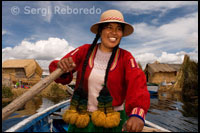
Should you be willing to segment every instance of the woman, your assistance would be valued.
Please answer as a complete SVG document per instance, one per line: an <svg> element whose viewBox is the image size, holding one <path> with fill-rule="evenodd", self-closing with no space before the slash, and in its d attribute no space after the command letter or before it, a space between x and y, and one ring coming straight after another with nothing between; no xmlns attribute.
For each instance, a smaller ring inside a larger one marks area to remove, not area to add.
<svg viewBox="0 0 200 133"><path fill-rule="evenodd" d="M73 77L73 72L77 71L77 76L76 85L69 109L64 113L63 118L64 122L69 123L69 131L91 131L95 132L99 131L103 131L107 132L112 131L143 131L145 115L146 114L150 104L150 96L147 90L145 74L143 72L138 66L134 58L131 53L118 47L122 38L122 37L130 35L134 30L132 26L124 21L123 16L118 10L108 10L102 14L99 22L91 26L91 31L96 34L96 36L92 44L86 44L70 52L59 61L54 60L49 67L51 73L59 67L65 72L61 77L55 80L57 83L68 84L70 83ZM97 43L100 37L102 42ZM126 124L123 123L127 120Z"/></svg>

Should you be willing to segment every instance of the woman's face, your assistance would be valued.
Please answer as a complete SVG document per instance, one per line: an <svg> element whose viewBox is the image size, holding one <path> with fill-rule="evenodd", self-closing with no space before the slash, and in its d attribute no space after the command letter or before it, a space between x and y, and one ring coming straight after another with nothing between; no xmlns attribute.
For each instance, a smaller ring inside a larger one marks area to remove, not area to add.
<svg viewBox="0 0 200 133"><path fill-rule="evenodd" d="M121 39L123 35L122 27L121 24L117 23L110 23L102 29L101 36L101 42L100 49L105 52L111 52L114 47L119 44Z"/></svg>

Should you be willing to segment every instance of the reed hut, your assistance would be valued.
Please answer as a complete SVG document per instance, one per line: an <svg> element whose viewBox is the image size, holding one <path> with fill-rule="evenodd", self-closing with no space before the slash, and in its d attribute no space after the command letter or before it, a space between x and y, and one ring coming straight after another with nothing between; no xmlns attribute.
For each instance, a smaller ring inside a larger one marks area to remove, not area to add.
<svg viewBox="0 0 200 133"><path fill-rule="evenodd" d="M147 82L152 83L154 83L159 84L163 82L170 83L175 83L177 74L178 74L179 70L181 66L181 64L168 64L160 63L156 61L157 62L155 62L151 64L147 64L145 70L144 70L147 80Z"/></svg>
<svg viewBox="0 0 200 133"><path fill-rule="evenodd" d="M23 85L30 85L30 86L35 84L39 81L40 81L42 74L43 71L37 62L33 59L11 59L3 62L2 67L2 81L3 85L11 86L12 85L17 84L15 83L21 81Z"/></svg>

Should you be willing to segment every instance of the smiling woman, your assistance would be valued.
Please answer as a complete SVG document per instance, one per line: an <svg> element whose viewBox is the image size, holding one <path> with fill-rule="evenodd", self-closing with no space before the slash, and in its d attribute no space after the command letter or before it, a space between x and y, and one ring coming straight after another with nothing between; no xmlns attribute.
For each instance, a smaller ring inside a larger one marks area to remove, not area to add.
<svg viewBox="0 0 200 133"><path fill-rule="evenodd" d="M84 87L88 95L87 103L89 111L97 110L98 102L97 98L102 90L106 75L106 71L112 54L113 53L114 58L111 64L110 70L107 75L107 87L113 99L112 106L114 107L122 105L121 101L127 101L126 105L129 105L131 109L138 106L144 108L142 103L135 105L129 104L129 97L132 93L137 91L133 97L138 97L138 92L134 85L128 83L133 82L134 78L128 77L134 70L134 76L138 72L136 60L140 62L144 69L146 64L154 62L157 60L162 63L182 63L184 54L188 54L192 60L198 61L198 1L173 2L175 1L161 2L157 1L151 2L144 1L116 2L97 1L89 2L80 1L74 2L65 1L33 2L24 2L2 1L2 60L13 59L28 59L32 58L36 59L43 69L47 69L51 60L59 60L68 53L72 53L65 57L71 57L76 67L71 71L62 76L63 78L72 76L70 74L76 71L79 73L77 79L81 80L83 70L84 62L87 62L83 81ZM93 34L97 35L98 31L100 24L118 24L118 26L128 21L135 29L134 34L129 34L127 38L123 35L128 33L127 28L128 24L124 24L123 34L119 42L119 47L115 50L111 48L105 50L101 47L108 44L116 45L119 38L116 27L106 27L111 28L111 32L107 34L106 41L100 33L97 37L95 46L88 55L88 61L85 60L91 44L81 45L85 43L92 43L94 38ZM96 9L101 9L101 13L111 8L121 10L125 19L119 16L108 15L102 14L102 21L100 17L100 10ZM92 33L90 32L89 27L96 22L99 22L92 29ZM134 88L133 91L128 91L130 88ZM72 63L70 58L67 62ZM77 84L76 89L78 88L79 81ZM101 86L96 88L97 84ZM125 85L120 88L121 84ZM63 81L71 81L67 79ZM153 122L151 117L149 120ZM103 41L106 43L103 46ZM31 13L34 15L27 15ZM57 69L57 62L55 66ZM132 69L129 69L130 65ZM113 91L114 89L119 91ZM136 81L134 82L140 84Z"/></svg>
<svg viewBox="0 0 200 133"><path fill-rule="evenodd" d="M108 10L101 14L100 22L99 22L91 26L91 30L96 36L92 44L86 44L77 48L66 55L60 60L55 60L51 62L49 66L50 72L54 72L57 68L61 68L65 73L55 80L57 83L68 84L73 80L73 72L77 71L76 85L69 109L63 114L63 120L67 123L69 123L69 131L102 131L109 132L107 131L119 132L123 130L132 131L143 131L145 115L149 107L150 101L149 91L147 91L146 80L144 73L138 66L133 56L127 51L119 47L122 37L130 35L134 30L133 26L124 21L122 13L117 10ZM122 129L122 126L127 119L127 125ZM100 37L102 42L97 43ZM125 109L123 108L125 103Z"/></svg>

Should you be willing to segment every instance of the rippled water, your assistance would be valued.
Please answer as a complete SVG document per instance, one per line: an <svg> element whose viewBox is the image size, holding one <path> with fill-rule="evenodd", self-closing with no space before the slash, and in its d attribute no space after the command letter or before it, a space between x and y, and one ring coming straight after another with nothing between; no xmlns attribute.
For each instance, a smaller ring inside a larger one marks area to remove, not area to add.
<svg viewBox="0 0 200 133"><path fill-rule="evenodd" d="M190 106L184 102L182 101L181 94L179 93L172 93L174 94L166 93L159 93L159 95L157 96L151 96L151 103L150 108L146 116L146 119L154 123L171 131L178 132L198 132L198 117L196 116L190 116L191 114L196 115L198 114L198 111L196 107ZM30 115L20 115L16 113L15 113L6 120L2 121L2 131L4 131L10 127L14 125L20 121L28 117ZM39 108L35 108L36 113L37 112L41 111L46 108L55 104L57 104L45 98L42 98L42 103ZM16 116L20 116L16 118L13 117Z"/></svg>
<svg viewBox="0 0 200 133"><path fill-rule="evenodd" d="M162 92L164 93L159 93L159 95L157 96L151 97L151 103L150 108L147 114L146 119L154 123L171 131L176 132L198 132L198 116L197 118L198 112L197 107L193 106L195 107L188 106L187 108L187 103L182 101L181 93L175 93L171 94ZM192 113L192 117L191 115Z"/></svg>
<svg viewBox="0 0 200 133"><path fill-rule="evenodd" d="M28 110L19 110L14 113L6 119L7 120L2 121L2 131L4 131L8 129L24 119L28 117L33 114L32 112L36 112L35 113L40 112L47 108L56 104L56 102L54 102L46 98L41 98L40 100L42 101L39 107L38 105L38 108L36 108L35 103L31 102L30 101L29 105L25 105L27 106L32 109L30 110L32 111ZM37 100L36 102L38 102Z"/></svg>

